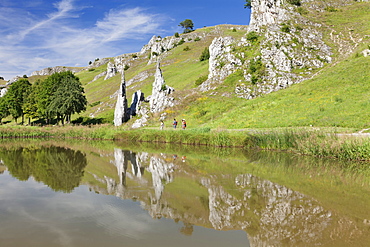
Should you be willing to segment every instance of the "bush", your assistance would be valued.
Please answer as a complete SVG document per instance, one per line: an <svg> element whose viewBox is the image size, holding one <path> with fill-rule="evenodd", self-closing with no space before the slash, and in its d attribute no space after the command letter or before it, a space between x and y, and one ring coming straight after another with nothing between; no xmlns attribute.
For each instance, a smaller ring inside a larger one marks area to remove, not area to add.
<svg viewBox="0 0 370 247"><path fill-rule="evenodd" d="M183 39L182 39L177 43L178 46L183 44L184 42L185 44L185 40Z"/></svg>
<svg viewBox="0 0 370 247"><path fill-rule="evenodd" d="M308 12L305 8L301 7L299 7L298 6L297 11L300 15L308 14Z"/></svg>
<svg viewBox="0 0 370 247"><path fill-rule="evenodd" d="M129 65L125 64L124 69L124 71L128 70L130 68Z"/></svg>
<svg viewBox="0 0 370 247"><path fill-rule="evenodd" d="M178 32L177 32L173 35L177 38L181 37L180 36Z"/></svg>
<svg viewBox="0 0 370 247"><path fill-rule="evenodd" d="M338 10L336 8L329 6L327 7L323 10L330 12L337 12Z"/></svg>
<svg viewBox="0 0 370 247"><path fill-rule="evenodd" d="M259 37L257 33L254 31L250 32L249 32L246 37L247 40L253 42L257 41Z"/></svg>
<svg viewBox="0 0 370 247"><path fill-rule="evenodd" d="M290 28L288 24L283 23L281 29L282 32L289 33L290 32Z"/></svg>
<svg viewBox="0 0 370 247"><path fill-rule="evenodd" d="M197 37L193 40L196 41L200 41L202 39L199 37Z"/></svg>
<svg viewBox="0 0 370 247"><path fill-rule="evenodd" d="M189 51L190 50L189 46L187 46L182 50L185 51Z"/></svg>
<svg viewBox="0 0 370 247"><path fill-rule="evenodd" d="M201 61L205 61L209 59L210 57L210 55L208 47L206 47L203 51L199 59Z"/></svg>
<svg viewBox="0 0 370 247"><path fill-rule="evenodd" d="M287 0L288 3L293 5L300 6L301 6L301 1L299 0Z"/></svg>
<svg viewBox="0 0 370 247"><path fill-rule="evenodd" d="M208 79L208 76L206 75L202 75L204 76L200 76L195 82L195 85L198 86L200 85Z"/></svg>

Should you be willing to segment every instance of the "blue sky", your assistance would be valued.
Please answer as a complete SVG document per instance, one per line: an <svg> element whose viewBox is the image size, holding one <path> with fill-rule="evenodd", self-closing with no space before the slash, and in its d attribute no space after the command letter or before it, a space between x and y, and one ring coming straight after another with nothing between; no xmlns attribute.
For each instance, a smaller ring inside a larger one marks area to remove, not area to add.
<svg viewBox="0 0 370 247"><path fill-rule="evenodd" d="M153 35L168 36L183 30L177 24L186 19L191 19L196 28L221 24L230 24L249 25L250 10L243 7L246 0L190 0L186 1L164 0L92 0L88 1L78 0L0 0L0 76L8 80L17 75L30 75L33 71L55 66L87 66L88 62L98 58L111 57L127 53L140 51L141 47L146 44Z"/></svg>

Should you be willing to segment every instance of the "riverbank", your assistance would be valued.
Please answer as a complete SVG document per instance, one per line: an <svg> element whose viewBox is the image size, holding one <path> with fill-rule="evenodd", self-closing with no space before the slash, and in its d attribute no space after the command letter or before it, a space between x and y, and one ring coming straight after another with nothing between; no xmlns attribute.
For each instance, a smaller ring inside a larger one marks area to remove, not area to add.
<svg viewBox="0 0 370 247"><path fill-rule="evenodd" d="M329 157L338 159L370 161L370 140L367 136L362 137L339 133L337 129L297 128L253 129L237 131L222 129L212 130L209 128L202 128L182 130L180 129L175 130L171 129L162 130L154 129L141 129L125 130L108 125L97 125L95 126L63 126L40 127L22 126L0 127L0 138L66 138L83 139L118 140L129 143L138 142L169 143L183 145L187 145L217 147L235 147L249 149L261 149L287 151L305 155L311 155L321 157Z"/></svg>

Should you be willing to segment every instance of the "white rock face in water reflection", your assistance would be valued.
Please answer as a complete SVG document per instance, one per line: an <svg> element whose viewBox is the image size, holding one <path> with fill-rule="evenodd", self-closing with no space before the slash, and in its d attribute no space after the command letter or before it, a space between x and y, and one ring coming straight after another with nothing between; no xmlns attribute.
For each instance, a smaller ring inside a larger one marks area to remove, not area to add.
<svg viewBox="0 0 370 247"><path fill-rule="evenodd" d="M261 179L249 174L211 176L207 174L194 176L195 181L208 192L208 199L204 207L209 207L204 210L205 214L200 216L193 213L175 208L167 198L170 192L166 192L166 186L176 180L174 173L190 175L184 169L184 163L176 164L171 157L162 154L150 155L146 153L135 153L115 148L113 165L117 168L118 179L105 177L100 181L106 184L108 193L122 198L139 200L143 208L147 210L154 219L163 217L182 220L186 223L201 225L209 225L218 230L229 230L242 229L246 231L251 245L279 245L288 239L290 245L306 243L320 243L323 232L333 221L331 213L320 206L318 202L300 193L270 181ZM231 181L232 189L220 185L220 181ZM127 178L133 183L142 186L134 188L126 185ZM347 229L355 226L344 218L343 223ZM199 202L199 198L194 198L194 200ZM131 169L127 168L131 164Z"/></svg>

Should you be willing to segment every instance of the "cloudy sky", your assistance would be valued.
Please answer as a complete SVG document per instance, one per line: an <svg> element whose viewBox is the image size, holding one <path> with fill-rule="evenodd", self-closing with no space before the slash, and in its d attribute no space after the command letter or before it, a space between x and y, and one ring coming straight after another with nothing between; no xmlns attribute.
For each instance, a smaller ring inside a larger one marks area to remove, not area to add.
<svg viewBox="0 0 370 247"><path fill-rule="evenodd" d="M88 62L98 58L111 57L127 53L140 51L141 47L148 42L153 35L168 36L183 30L177 24L186 19L192 19L196 28L221 24L236 24L249 25L250 10L243 7L246 0L190 0L186 1L166 0L66 0L0 0L0 76L8 80L17 75L30 75L33 71L55 66L87 66Z"/></svg>

